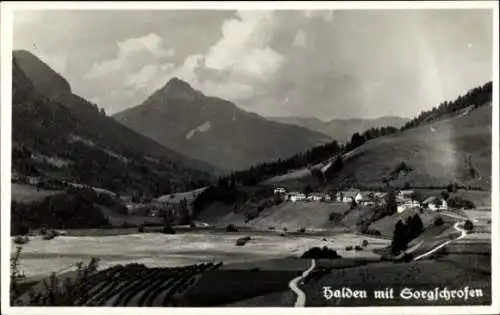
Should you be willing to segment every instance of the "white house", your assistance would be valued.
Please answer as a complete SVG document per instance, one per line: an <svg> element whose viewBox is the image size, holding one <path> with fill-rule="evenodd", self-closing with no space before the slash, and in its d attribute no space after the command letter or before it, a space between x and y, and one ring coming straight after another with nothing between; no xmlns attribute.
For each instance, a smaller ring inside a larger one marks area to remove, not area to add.
<svg viewBox="0 0 500 315"><path fill-rule="evenodd" d="M398 192L397 197L399 199L411 199L411 198L414 193L414 191L412 190L402 190Z"/></svg>
<svg viewBox="0 0 500 315"><path fill-rule="evenodd" d="M422 204L428 208L428 209L433 211L446 210L448 209L447 201L441 198L435 197L430 197L426 199Z"/></svg>
<svg viewBox="0 0 500 315"><path fill-rule="evenodd" d="M320 201L324 198L323 197L317 194L310 194L307 198L308 201Z"/></svg>
<svg viewBox="0 0 500 315"><path fill-rule="evenodd" d="M29 185L36 185L40 183L40 178L38 177L28 176L27 179Z"/></svg>
<svg viewBox="0 0 500 315"><path fill-rule="evenodd" d="M294 192L288 195L288 199L293 202L306 200L306 195L302 193L298 193Z"/></svg>
<svg viewBox="0 0 500 315"><path fill-rule="evenodd" d="M331 199L330 195L329 194L319 193L311 193L307 198L308 201L322 201L322 200L326 201L330 201Z"/></svg>
<svg viewBox="0 0 500 315"><path fill-rule="evenodd" d="M408 209L412 208L416 208L420 207L420 202L419 202L415 200L408 200L404 202L397 205L397 209L398 213L400 213Z"/></svg>
<svg viewBox="0 0 500 315"><path fill-rule="evenodd" d="M336 198L338 202L342 202L347 203L351 202L353 198L356 202L360 202L363 198L363 197L360 191L352 190L350 191L342 191L336 194Z"/></svg>

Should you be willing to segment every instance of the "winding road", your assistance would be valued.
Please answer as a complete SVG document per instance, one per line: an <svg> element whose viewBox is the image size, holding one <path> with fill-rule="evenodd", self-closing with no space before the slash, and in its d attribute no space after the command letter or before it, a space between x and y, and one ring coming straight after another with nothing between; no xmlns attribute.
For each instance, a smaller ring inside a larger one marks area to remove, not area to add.
<svg viewBox="0 0 500 315"><path fill-rule="evenodd" d="M310 267L302 273L302 275L297 277L290 281L289 286L289 287L297 296L297 298L295 302L294 307L304 307L306 300L306 296L304 292L298 287L298 283L310 274L311 271L315 268L316 264L315 259L312 259Z"/></svg>
<svg viewBox="0 0 500 315"><path fill-rule="evenodd" d="M443 247L454 241L459 240L465 237L467 234L466 230L459 226L465 222L456 222L453 226L455 229L461 233L461 235L455 239L449 240L441 244L427 252L416 257L412 260L419 260L428 256L432 254Z"/></svg>

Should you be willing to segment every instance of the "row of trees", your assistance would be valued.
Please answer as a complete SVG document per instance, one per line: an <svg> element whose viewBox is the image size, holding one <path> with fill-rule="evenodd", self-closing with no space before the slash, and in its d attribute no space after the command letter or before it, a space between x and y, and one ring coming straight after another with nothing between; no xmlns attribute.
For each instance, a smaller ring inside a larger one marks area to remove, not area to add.
<svg viewBox="0 0 500 315"><path fill-rule="evenodd" d="M424 228L422 220L418 214L413 214L415 215L409 217L405 223L401 220L398 221L395 226L391 247L392 253L396 255L403 251L407 249L407 244L417 237L423 232Z"/></svg>
<svg viewBox="0 0 500 315"><path fill-rule="evenodd" d="M483 85L475 88L469 91L464 95L459 96L455 101L446 101L428 111L423 111L415 118L405 124L400 130L404 130L424 124L441 118L446 115L455 113L472 105L475 108L485 105L492 100L492 82L490 81Z"/></svg>

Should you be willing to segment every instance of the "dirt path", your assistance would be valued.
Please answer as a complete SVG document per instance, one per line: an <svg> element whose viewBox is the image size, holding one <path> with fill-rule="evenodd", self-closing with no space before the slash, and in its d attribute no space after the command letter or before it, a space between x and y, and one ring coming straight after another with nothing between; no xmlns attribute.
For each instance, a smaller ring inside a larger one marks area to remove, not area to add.
<svg viewBox="0 0 500 315"><path fill-rule="evenodd" d="M467 234L467 232L461 227L458 225L465 223L463 222L456 222L453 226L455 229L461 233L461 235L455 239L449 240L441 244L425 253L418 256L413 259L416 260L414 261L419 260L432 254L443 247L454 241L460 240L460 239L464 238Z"/></svg>
<svg viewBox="0 0 500 315"><path fill-rule="evenodd" d="M297 307L304 307L306 299L306 296L304 292L298 287L298 283L306 277L308 276L311 271L315 268L316 264L314 259L312 259L311 264L311 265L308 269L304 271L302 275L294 279L289 283L289 287L297 296L296 302L295 302L294 306Z"/></svg>

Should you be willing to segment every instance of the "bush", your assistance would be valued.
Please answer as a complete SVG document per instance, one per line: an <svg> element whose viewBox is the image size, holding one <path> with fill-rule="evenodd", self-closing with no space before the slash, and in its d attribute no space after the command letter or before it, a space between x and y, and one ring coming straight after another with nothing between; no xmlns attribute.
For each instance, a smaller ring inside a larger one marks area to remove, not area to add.
<svg viewBox="0 0 500 315"><path fill-rule="evenodd" d="M169 225L164 225L162 232L164 234L176 234L175 230Z"/></svg>
<svg viewBox="0 0 500 315"><path fill-rule="evenodd" d="M57 233L53 230L51 230L44 235L43 236L43 240L50 240L54 239L57 235Z"/></svg>
<svg viewBox="0 0 500 315"><path fill-rule="evenodd" d="M43 223L40 227L40 231L39 232L41 236L46 235L47 231L47 226L44 224Z"/></svg>
<svg viewBox="0 0 500 315"><path fill-rule="evenodd" d="M378 230L374 229L367 229L365 233L365 234L372 235L380 236L381 234L382 233Z"/></svg>
<svg viewBox="0 0 500 315"><path fill-rule="evenodd" d="M361 246L357 245L356 244L355 249L357 251L359 251L363 250Z"/></svg>
<svg viewBox="0 0 500 315"><path fill-rule="evenodd" d="M353 250L353 246L348 246L344 249L347 251L349 251Z"/></svg>
<svg viewBox="0 0 500 315"><path fill-rule="evenodd" d="M434 223L435 226L442 226L444 224L444 220L440 217L436 217L438 218L435 218Z"/></svg>
<svg viewBox="0 0 500 315"><path fill-rule="evenodd" d="M464 224L464 228L467 232L471 232L474 228L474 227L473 223L469 220L466 220Z"/></svg>
<svg viewBox="0 0 500 315"><path fill-rule="evenodd" d="M325 246L321 248L318 247L314 247L304 252L301 258L320 259L332 259L341 258L341 256L337 254L337 252L336 251Z"/></svg>
<svg viewBox="0 0 500 315"><path fill-rule="evenodd" d="M26 244L30 240L28 236L26 235L17 235L14 239L14 243L16 244L23 245L21 244Z"/></svg>
<svg viewBox="0 0 500 315"><path fill-rule="evenodd" d="M364 247L368 246L368 241L367 240L363 240L362 242L362 246Z"/></svg>
<svg viewBox="0 0 500 315"><path fill-rule="evenodd" d="M334 222L338 220L341 216L341 215L337 213L332 212L330 213L329 214L328 220L331 222Z"/></svg>
<svg viewBox="0 0 500 315"><path fill-rule="evenodd" d="M300 228L298 231L298 232L303 233L305 233L306 229L305 231L305 228Z"/></svg>
<svg viewBox="0 0 500 315"><path fill-rule="evenodd" d="M138 227L138 233L144 233L144 224L140 224Z"/></svg>
<svg viewBox="0 0 500 315"><path fill-rule="evenodd" d="M228 224L230 225L226 226L226 232L238 232L237 228L232 224Z"/></svg>
<svg viewBox="0 0 500 315"><path fill-rule="evenodd" d="M236 245L237 246L244 246L250 239L251 241L251 237L247 236L243 237L242 237L238 239L237 238Z"/></svg>

